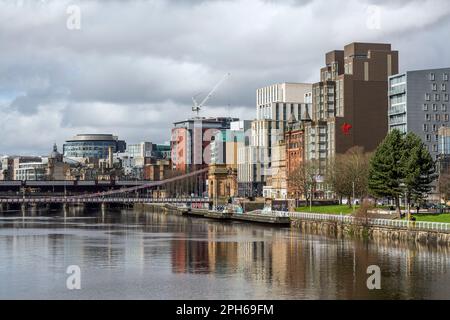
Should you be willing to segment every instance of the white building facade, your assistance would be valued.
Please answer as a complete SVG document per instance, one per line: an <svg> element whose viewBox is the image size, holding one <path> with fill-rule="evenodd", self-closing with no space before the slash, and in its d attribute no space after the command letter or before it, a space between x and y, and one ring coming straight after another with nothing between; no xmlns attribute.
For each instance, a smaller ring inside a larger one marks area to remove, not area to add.
<svg viewBox="0 0 450 320"><path fill-rule="evenodd" d="M310 103L312 95L312 84L296 83L283 83L265 87L257 90L256 95L256 118L251 124L251 133L248 145L239 149L238 154L238 187L240 196L251 197L259 196L263 195L264 186L267 186L267 180L272 174L272 164L273 150L284 138L284 134L286 130L288 121L293 119L296 121L309 120L311 111L311 105Z"/></svg>

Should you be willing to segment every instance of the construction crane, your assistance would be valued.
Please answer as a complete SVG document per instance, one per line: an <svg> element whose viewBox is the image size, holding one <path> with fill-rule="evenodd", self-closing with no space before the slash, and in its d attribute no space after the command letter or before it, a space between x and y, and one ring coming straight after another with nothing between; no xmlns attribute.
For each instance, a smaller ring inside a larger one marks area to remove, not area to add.
<svg viewBox="0 0 450 320"><path fill-rule="evenodd" d="M209 100L211 97L215 92L230 75L231 77L231 73L228 73L223 76L223 77L214 87L208 95L199 103L197 102L196 97L199 95L192 97L193 104L192 111L197 113L197 117L198 116L200 111Z"/></svg>

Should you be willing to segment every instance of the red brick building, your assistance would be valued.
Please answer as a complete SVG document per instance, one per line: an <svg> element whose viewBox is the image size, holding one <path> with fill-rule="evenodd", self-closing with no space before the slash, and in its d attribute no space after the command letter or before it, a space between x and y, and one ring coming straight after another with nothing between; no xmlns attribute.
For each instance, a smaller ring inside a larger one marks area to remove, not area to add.
<svg viewBox="0 0 450 320"><path fill-rule="evenodd" d="M302 124L294 119L291 119L288 124L288 128L285 134L286 154L286 166L287 188L287 195L289 199L298 198L300 192L291 184L289 177L291 177L293 172L301 165L304 160L304 129Z"/></svg>

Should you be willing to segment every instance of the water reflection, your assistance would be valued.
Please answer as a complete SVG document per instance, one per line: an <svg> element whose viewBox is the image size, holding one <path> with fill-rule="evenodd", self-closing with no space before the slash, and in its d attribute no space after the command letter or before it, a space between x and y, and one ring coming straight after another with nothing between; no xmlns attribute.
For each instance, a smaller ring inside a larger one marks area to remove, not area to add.
<svg viewBox="0 0 450 320"><path fill-rule="evenodd" d="M4 213L0 218L0 298L71 298L196 299L347 299L450 298L449 249L445 247L426 247L400 243L392 244L385 240L370 242L337 239L307 234L288 228L282 229L243 223L228 223L160 214L128 211L89 212L70 210L66 212L40 213ZM80 265L83 275L82 291L70 291L65 288L65 269L72 264ZM366 285L368 265L379 265L382 271L382 291L369 291Z"/></svg>

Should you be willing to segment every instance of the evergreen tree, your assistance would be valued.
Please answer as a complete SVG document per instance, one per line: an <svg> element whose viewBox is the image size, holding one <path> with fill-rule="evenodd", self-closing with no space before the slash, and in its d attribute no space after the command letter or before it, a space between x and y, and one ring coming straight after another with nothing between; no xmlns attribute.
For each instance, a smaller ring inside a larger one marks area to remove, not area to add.
<svg viewBox="0 0 450 320"><path fill-rule="evenodd" d="M400 197L403 193L401 185L403 176L401 166L401 162L403 155L403 141L402 134L397 130L393 130L384 140L377 149L370 163L368 187L371 194L378 197L387 197L395 200L397 210L400 212Z"/></svg>
<svg viewBox="0 0 450 320"><path fill-rule="evenodd" d="M406 195L409 204L411 200L418 201L424 198L431 189L431 183L436 179L435 168L435 164L429 152L424 144L418 136L413 133L409 133L406 135L401 134L399 130L393 130L378 147L371 161L371 165L369 173L369 191L374 195L380 197L387 197L395 199L397 211L400 212L400 196Z"/></svg>
<svg viewBox="0 0 450 320"><path fill-rule="evenodd" d="M431 190L431 184L437 177L435 169L435 163L426 147L420 138L413 133L408 133L404 138L404 149L401 161L401 166L403 173L403 184L409 205L413 201L421 201Z"/></svg>

